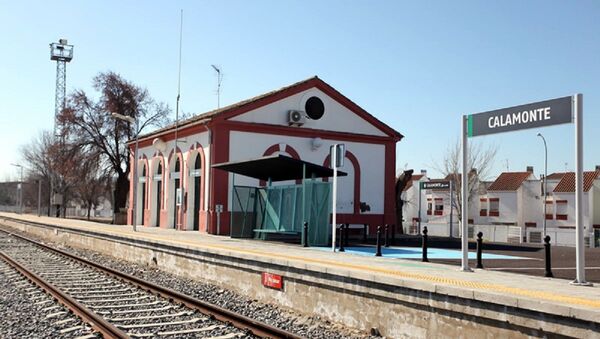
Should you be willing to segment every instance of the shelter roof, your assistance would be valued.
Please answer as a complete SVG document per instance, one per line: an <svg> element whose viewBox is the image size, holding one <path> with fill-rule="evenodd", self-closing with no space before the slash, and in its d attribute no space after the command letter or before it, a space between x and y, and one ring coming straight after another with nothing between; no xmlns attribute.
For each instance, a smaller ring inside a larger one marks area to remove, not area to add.
<svg viewBox="0 0 600 339"><path fill-rule="evenodd" d="M575 172L566 172L553 191L559 193L571 193L575 192ZM583 188L584 192L588 192L591 188L593 184L594 180L598 179L600 175L600 170L598 171L588 171L584 172Z"/></svg>
<svg viewBox="0 0 600 339"><path fill-rule="evenodd" d="M498 177L487 189L489 191L515 191L519 189L523 182L529 178L533 174L530 172L502 172Z"/></svg>
<svg viewBox="0 0 600 339"><path fill-rule="evenodd" d="M334 88L316 76L300 81L291 85L250 98L221 108L196 115L184 120L179 121L177 125L173 124L146 134L139 136L140 140L160 135L169 132L174 131L176 127L181 130L187 127L204 124L216 118L228 118L261 107L273 101L270 99L281 99L313 87L320 89L333 98L339 101L348 107L357 114L365 118L389 136L401 140L403 135L378 119L339 92Z"/></svg>
<svg viewBox="0 0 600 339"><path fill-rule="evenodd" d="M312 178L313 176L317 178L329 177L333 177L333 169L316 164L293 158L279 154L249 160L223 163L213 165L212 167L238 174L262 180L281 181L303 179L303 171L305 167L305 178ZM348 174L338 170L338 176L345 176Z"/></svg>

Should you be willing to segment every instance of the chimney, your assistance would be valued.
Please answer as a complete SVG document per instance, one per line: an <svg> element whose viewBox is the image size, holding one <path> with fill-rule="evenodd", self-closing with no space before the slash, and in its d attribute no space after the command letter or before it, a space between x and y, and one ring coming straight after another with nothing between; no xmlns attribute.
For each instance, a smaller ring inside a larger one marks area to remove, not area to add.
<svg viewBox="0 0 600 339"><path fill-rule="evenodd" d="M534 169L533 166L527 166L526 168L526 172L533 173Z"/></svg>
<svg viewBox="0 0 600 339"><path fill-rule="evenodd" d="M596 171L600 171L600 165L596 165L595 168Z"/></svg>
<svg viewBox="0 0 600 339"><path fill-rule="evenodd" d="M427 170L425 169L421 169L420 172L422 175L426 175L427 174Z"/></svg>

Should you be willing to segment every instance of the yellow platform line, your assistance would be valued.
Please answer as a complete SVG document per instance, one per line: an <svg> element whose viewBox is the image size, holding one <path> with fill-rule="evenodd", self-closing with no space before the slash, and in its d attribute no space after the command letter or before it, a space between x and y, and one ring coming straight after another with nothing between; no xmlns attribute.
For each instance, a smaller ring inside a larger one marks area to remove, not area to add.
<svg viewBox="0 0 600 339"><path fill-rule="evenodd" d="M163 237L147 234L142 235L157 240L217 250L226 250L242 254L249 254L272 258L275 254L278 259L285 259L292 260L303 263L310 263L377 273L398 277L454 286L486 290L494 292L528 297L538 299L576 305L589 306L595 308L600 308L600 300L594 300L541 291L537 291L523 288L512 287L504 285L484 282L477 282L453 278L401 271L401 270L347 263L323 259L310 258L301 256L278 253L276 254L259 250L245 249L224 245L200 244L196 242L170 239L166 240Z"/></svg>
<svg viewBox="0 0 600 339"><path fill-rule="evenodd" d="M356 270L384 274L390 276L423 281L440 284L477 289L526 297L575 305L587 306L595 308L600 308L600 300L594 300L554 293L507 286L506 285L471 281L453 278L401 271L401 270L347 263L323 259L310 258L301 256L278 253L276 254L259 250L245 249L224 245L201 244L201 243L183 240L165 239L161 236L144 233L145 234L136 233L138 234L126 234L135 237L144 237L150 239L202 248L218 250L226 250L242 254L249 254L271 258L275 255L279 259L284 259L293 260L302 263L310 263ZM104 231L109 234L123 235L123 232L115 232L112 230ZM79 227L73 226L66 226L77 229Z"/></svg>

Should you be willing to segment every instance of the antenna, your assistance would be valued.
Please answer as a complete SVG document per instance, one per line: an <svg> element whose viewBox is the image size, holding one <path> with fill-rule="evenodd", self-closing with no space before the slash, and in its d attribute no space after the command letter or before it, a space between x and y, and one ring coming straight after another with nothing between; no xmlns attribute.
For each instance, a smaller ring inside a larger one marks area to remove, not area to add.
<svg viewBox="0 0 600 339"><path fill-rule="evenodd" d="M183 10L181 10L180 17L180 28L179 51L179 55L178 78L178 85L176 103L175 136L175 141L176 139L175 145L177 145L178 122L179 114L180 91L181 89L181 78L182 44L182 38L183 16Z"/></svg>
<svg viewBox="0 0 600 339"><path fill-rule="evenodd" d="M509 159L505 159L506 167L506 171L509 172Z"/></svg>
<svg viewBox="0 0 600 339"><path fill-rule="evenodd" d="M220 68L213 64L210 66L216 71L217 75L217 89L216 91L217 95L217 99L218 103L217 108L220 108L220 91L222 79L222 73Z"/></svg>

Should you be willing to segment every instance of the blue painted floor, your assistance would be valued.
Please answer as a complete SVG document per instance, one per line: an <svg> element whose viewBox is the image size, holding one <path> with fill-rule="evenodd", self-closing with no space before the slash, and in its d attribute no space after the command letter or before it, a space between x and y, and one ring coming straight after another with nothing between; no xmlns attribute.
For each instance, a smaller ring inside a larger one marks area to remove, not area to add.
<svg viewBox="0 0 600 339"><path fill-rule="evenodd" d="M383 257L407 259L422 259L422 252L421 248L409 247L390 247L388 248L382 247L382 253ZM461 251L457 250L430 248L427 253L429 259L461 259L462 257ZM376 249L375 247L366 247L348 247L344 249L346 253L368 256L374 256ZM482 259L530 259L522 257L503 255L493 254L484 252L482 255ZM469 259L476 259L476 252L469 252L468 255ZM331 251L331 247L318 247L319 250Z"/></svg>

